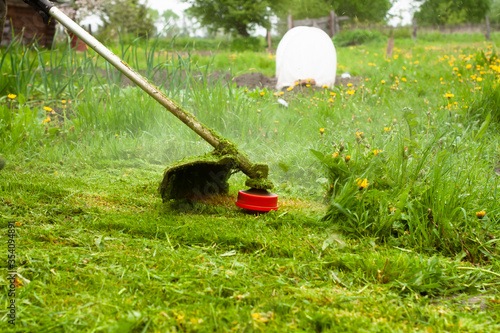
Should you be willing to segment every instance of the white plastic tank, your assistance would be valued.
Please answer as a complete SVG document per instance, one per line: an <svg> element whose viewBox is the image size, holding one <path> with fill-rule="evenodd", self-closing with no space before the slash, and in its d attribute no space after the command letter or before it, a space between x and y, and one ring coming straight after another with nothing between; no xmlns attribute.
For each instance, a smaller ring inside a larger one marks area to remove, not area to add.
<svg viewBox="0 0 500 333"><path fill-rule="evenodd" d="M278 46L276 54L276 72L277 82L276 89L280 90L284 87L294 86L296 81L314 80L317 86L324 86L333 87L335 81L337 62L336 51L333 43L330 37L320 28L300 26L291 29L282 38Z"/></svg>

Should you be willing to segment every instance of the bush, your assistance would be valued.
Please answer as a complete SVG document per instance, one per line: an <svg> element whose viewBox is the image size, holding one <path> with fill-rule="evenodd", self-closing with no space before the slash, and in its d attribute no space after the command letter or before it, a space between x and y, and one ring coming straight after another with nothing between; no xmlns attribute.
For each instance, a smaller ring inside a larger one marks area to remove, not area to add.
<svg viewBox="0 0 500 333"><path fill-rule="evenodd" d="M333 41L336 46L344 47L346 46L357 45L366 43L371 42L378 42L386 40L383 34L377 31L363 30L351 30L347 31L344 31L340 33L333 38Z"/></svg>
<svg viewBox="0 0 500 333"><path fill-rule="evenodd" d="M254 37L243 38L241 37L237 37L232 40L230 46L230 50L236 52L251 51L258 52L263 50L264 49L260 38Z"/></svg>

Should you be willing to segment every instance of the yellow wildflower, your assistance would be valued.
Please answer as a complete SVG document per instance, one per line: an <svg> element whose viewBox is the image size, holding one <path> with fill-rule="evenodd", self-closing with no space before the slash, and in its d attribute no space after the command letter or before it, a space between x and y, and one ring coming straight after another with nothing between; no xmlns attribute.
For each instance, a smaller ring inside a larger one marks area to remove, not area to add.
<svg viewBox="0 0 500 333"><path fill-rule="evenodd" d="M18 96L17 95L13 94L8 94L7 98L8 97L10 99L14 99Z"/></svg>
<svg viewBox="0 0 500 333"><path fill-rule="evenodd" d="M347 94L352 95L354 95L355 91L356 90L349 90L348 89Z"/></svg>
<svg viewBox="0 0 500 333"><path fill-rule="evenodd" d="M449 92L448 92L443 96L447 98L455 97L454 94L453 94Z"/></svg>
<svg viewBox="0 0 500 333"><path fill-rule="evenodd" d="M388 132L391 131L391 127L384 127L384 131Z"/></svg>
<svg viewBox="0 0 500 333"><path fill-rule="evenodd" d="M376 148L373 152L373 153L376 157L381 151L382 150L378 150Z"/></svg>
<svg viewBox="0 0 500 333"><path fill-rule="evenodd" d="M478 219L481 219L485 216L486 212L484 211L479 211L475 213Z"/></svg>
<svg viewBox="0 0 500 333"><path fill-rule="evenodd" d="M351 158L350 154L349 156L348 154L345 158L345 162L349 162Z"/></svg>
<svg viewBox="0 0 500 333"><path fill-rule="evenodd" d="M368 179L358 179L360 178L356 179L356 182L360 189L362 189L366 188L369 184L367 180Z"/></svg>
<svg viewBox="0 0 500 333"><path fill-rule="evenodd" d="M44 109L44 110L48 112L51 112L52 110L52 108L46 106L42 108Z"/></svg>
<svg viewBox="0 0 500 333"><path fill-rule="evenodd" d="M339 156L339 153L338 152L334 152L332 155L332 158L335 158Z"/></svg>
<svg viewBox="0 0 500 333"><path fill-rule="evenodd" d="M381 84L385 84L387 82L385 80L381 80Z"/></svg>
<svg viewBox="0 0 500 333"><path fill-rule="evenodd" d="M322 135L325 131L325 129L324 128L320 128L319 130Z"/></svg>

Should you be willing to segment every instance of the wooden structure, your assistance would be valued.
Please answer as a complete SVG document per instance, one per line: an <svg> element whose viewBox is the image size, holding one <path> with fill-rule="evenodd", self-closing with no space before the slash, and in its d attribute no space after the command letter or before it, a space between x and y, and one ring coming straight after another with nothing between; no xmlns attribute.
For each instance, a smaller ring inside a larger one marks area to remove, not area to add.
<svg viewBox="0 0 500 333"><path fill-rule="evenodd" d="M56 23L54 19L47 25L44 24L42 19L39 14L36 13L34 9L21 0L7 0L7 16L5 23L1 32L3 32L2 45L8 45L13 40L13 31L15 35L23 34L23 42L30 43L34 40L38 41L39 45L46 46L51 46L53 41L56 30ZM57 1L53 1L57 6Z"/></svg>
<svg viewBox="0 0 500 333"><path fill-rule="evenodd" d="M337 16L332 10L329 14L329 16L315 19L311 19L307 18L303 20L293 20L293 16L290 14L287 19L287 31L297 26L307 26L320 28L332 37L339 33L340 29L339 22L343 20L347 20L350 18L347 16Z"/></svg>

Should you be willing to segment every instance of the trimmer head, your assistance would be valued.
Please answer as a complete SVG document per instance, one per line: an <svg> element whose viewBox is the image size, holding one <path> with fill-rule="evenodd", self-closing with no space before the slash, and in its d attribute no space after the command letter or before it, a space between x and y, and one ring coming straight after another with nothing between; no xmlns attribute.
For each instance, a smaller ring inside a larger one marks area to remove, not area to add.
<svg viewBox="0 0 500 333"><path fill-rule="evenodd" d="M253 211L266 212L278 209L278 197L277 195L266 190L252 189L247 190L240 190L238 194L238 198L236 204L238 207Z"/></svg>
<svg viewBox="0 0 500 333"><path fill-rule="evenodd" d="M210 195L223 194L228 192L229 186L227 182L237 165L234 157L230 155L220 156L213 154L205 155L183 160L171 166L165 170L164 177L159 187L159 191L161 195L163 202L173 199L177 199L186 198L196 200Z"/></svg>

